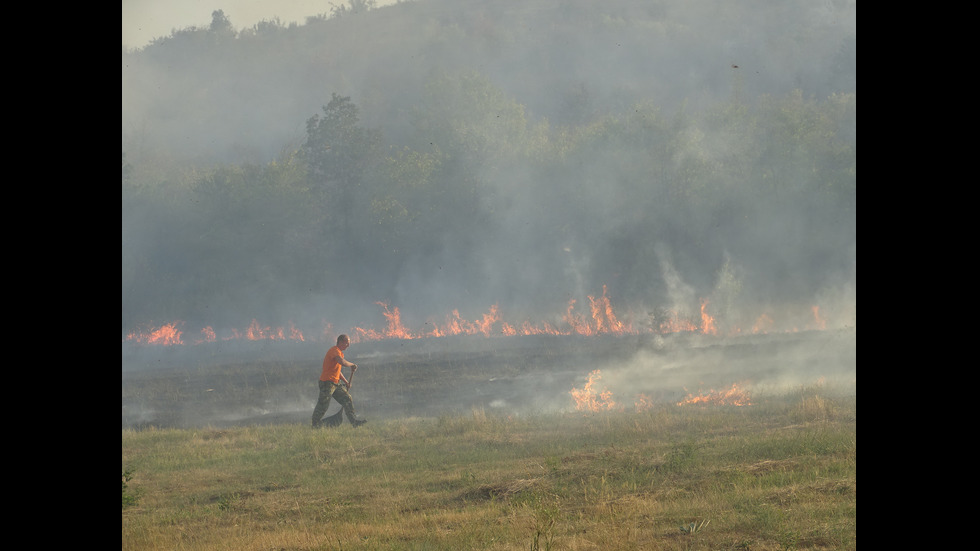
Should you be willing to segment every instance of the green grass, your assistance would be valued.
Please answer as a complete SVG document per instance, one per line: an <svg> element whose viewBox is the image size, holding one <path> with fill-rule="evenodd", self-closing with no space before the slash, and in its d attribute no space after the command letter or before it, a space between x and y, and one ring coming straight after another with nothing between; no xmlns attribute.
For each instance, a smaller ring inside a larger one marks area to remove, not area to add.
<svg viewBox="0 0 980 551"><path fill-rule="evenodd" d="M816 389L754 400L753 406L660 406L642 412L560 413L506 417L475 409L469 414L372 422L363 427L316 430L300 424L230 428L122 430L124 505L122 512L122 550L276 550L641 549L712 550L854 549L856 545L856 399ZM700 529L684 531L692 522Z"/></svg>

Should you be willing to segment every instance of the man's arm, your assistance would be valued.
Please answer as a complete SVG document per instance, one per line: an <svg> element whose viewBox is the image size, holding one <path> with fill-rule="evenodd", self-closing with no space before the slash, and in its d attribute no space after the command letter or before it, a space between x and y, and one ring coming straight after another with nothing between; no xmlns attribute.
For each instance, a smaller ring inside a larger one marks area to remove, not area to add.
<svg viewBox="0 0 980 551"><path fill-rule="evenodd" d="M357 365L342 358L340 359L342 366L351 368L351 376L352 378L354 373L357 369ZM340 376L341 380L346 386L349 390L351 385L350 381L346 378L341 369Z"/></svg>
<svg viewBox="0 0 980 551"><path fill-rule="evenodd" d="M339 355L335 355L337 356L333 356L332 360L335 360L340 363L342 367L349 367L356 370L357 366L352 362L347 361L346 359Z"/></svg>

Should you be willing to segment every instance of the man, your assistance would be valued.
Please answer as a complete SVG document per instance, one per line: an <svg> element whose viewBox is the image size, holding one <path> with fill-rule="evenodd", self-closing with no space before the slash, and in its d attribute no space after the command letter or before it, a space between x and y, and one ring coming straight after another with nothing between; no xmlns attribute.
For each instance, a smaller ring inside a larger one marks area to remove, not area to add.
<svg viewBox="0 0 980 551"><path fill-rule="evenodd" d="M321 375L318 382L319 386L319 397L312 416L312 426L317 429L323 425L323 416L327 411L331 398L336 398L352 425L356 427L365 424L365 420L357 419L349 391L351 382L342 374L342 367L350 367L352 377L357 368L357 364L347 361L344 357L344 351L350 346L350 339L345 333L337 337L337 344L329 349L324 357Z"/></svg>

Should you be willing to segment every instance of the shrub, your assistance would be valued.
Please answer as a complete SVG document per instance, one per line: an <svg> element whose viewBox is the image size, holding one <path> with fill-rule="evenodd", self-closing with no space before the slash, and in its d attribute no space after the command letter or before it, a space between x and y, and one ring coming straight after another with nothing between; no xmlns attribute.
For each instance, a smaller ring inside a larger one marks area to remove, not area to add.
<svg viewBox="0 0 980 551"><path fill-rule="evenodd" d="M134 506L138 500L137 492L130 490L127 483L132 480L133 477L131 468L122 471L122 508L124 509L130 506Z"/></svg>

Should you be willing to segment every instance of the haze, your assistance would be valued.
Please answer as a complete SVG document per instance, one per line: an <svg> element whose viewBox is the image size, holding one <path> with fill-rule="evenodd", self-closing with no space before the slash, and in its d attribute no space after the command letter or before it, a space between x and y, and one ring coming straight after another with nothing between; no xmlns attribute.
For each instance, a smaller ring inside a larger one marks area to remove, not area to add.
<svg viewBox="0 0 980 551"><path fill-rule="evenodd" d="M172 31L193 27L207 27L211 21L211 13L221 9L237 29L249 28L262 21L271 21L278 18L284 25L304 23L307 17L330 12L331 3L325 0L122 0L122 44L124 48L142 48L155 39L170 36ZM398 0L378 0L375 5L380 6L394 3Z"/></svg>
<svg viewBox="0 0 980 551"><path fill-rule="evenodd" d="M359 408L370 417L434 414L434 409L482 407L527 411L569 408L569 396L596 368L619 403L632 404L637 392L673 404L690 392L741 385L755 393L827 379L853 386L856 363L856 5L853 0L754 2L693 0L416 0L338 14L329 1L293 13L302 2L167 2L166 20L151 4L124 4L124 28L145 33L122 53L122 302L124 423L161 422L160 410L188 408L174 422L211 422L211 415L233 413L236 421L277 411L286 422L309 422L322 355L340 331L354 336ZM145 346L128 335L174 323L187 346ZM245 338L252 321L260 328L297 328L303 342ZM486 333L449 339L454 330L492 320ZM147 392L155 375L177 384L176 392ZM418 391L406 391L401 383L407 369ZM402 327L417 338L408 339L388 336Z"/></svg>
<svg viewBox="0 0 980 551"><path fill-rule="evenodd" d="M473 321L497 304L502 321L560 326L571 303L575 314L589 317L592 299L607 296L622 321L656 330L673 315L702 324L702 310L713 316L721 333L768 330L853 327L856 319L856 3L851 0L770 2L425 0L399 3L340 18L303 19L332 9L329 3L206 1L167 2L166 19L153 2L123 2L124 42L165 37L142 49L123 52L122 113L123 160L122 281L123 332L182 320L185 331L241 329L254 319L274 327L295 323L311 338L386 326L382 303L400 310L407 327L417 332L445 323L453 313ZM342 129L348 142L311 139L311 121L323 120L329 103L357 114L356 124ZM359 138L340 161L329 156Z"/></svg>

